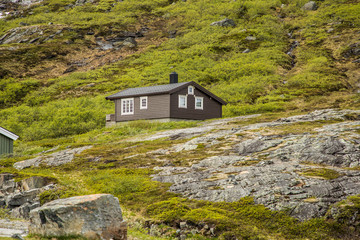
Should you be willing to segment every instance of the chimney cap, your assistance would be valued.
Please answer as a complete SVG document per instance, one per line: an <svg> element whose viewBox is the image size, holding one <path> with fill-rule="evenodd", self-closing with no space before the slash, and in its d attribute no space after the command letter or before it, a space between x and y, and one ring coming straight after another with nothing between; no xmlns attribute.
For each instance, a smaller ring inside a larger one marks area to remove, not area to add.
<svg viewBox="0 0 360 240"><path fill-rule="evenodd" d="M178 74L176 72L172 72L171 74L170 72L170 84L177 83L178 83Z"/></svg>

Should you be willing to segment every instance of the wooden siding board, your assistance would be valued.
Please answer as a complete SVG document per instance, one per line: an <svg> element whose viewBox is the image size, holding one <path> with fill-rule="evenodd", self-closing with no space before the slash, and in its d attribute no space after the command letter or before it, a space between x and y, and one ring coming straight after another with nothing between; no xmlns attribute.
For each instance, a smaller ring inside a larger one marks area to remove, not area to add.
<svg viewBox="0 0 360 240"><path fill-rule="evenodd" d="M134 114L128 115L121 115L121 99L114 100L115 104L115 116L116 122L136 120L145 119L170 118L170 94L165 94L163 95L158 95L148 96L148 109L140 109L140 97L144 97L147 95L136 97L134 97Z"/></svg>
<svg viewBox="0 0 360 240"><path fill-rule="evenodd" d="M4 154L8 154L13 152L13 140L1 134L0 135L0 155Z"/></svg>
<svg viewBox="0 0 360 240"><path fill-rule="evenodd" d="M222 106L219 102L212 99L207 95L200 91L195 87L194 95L188 95L188 89L186 88L180 90L170 95L170 117L173 118L188 119L201 120L213 118L222 118ZM187 108L178 108L178 95L187 95ZM203 97L203 110L195 109L195 97Z"/></svg>

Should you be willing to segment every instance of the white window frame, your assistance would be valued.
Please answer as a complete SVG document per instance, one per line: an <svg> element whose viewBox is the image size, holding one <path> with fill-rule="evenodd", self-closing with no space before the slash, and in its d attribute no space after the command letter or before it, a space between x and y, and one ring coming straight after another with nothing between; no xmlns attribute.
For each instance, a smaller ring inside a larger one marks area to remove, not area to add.
<svg viewBox="0 0 360 240"><path fill-rule="evenodd" d="M178 100L178 107L181 108L187 108L187 95L179 95ZM181 106L181 98L184 98L185 102L185 106Z"/></svg>
<svg viewBox="0 0 360 240"><path fill-rule="evenodd" d="M125 99L121 99L121 115L133 115L134 113L134 98L123 98ZM129 105L129 111L125 112L127 111L124 111L127 109L124 109L124 103L125 101L129 101L129 104L131 104L132 104L132 111L130 111L131 110L130 105Z"/></svg>
<svg viewBox="0 0 360 240"><path fill-rule="evenodd" d="M146 96L142 97L140 97L140 109L147 109L148 107L148 97ZM146 106L143 106L142 104L143 100L146 100Z"/></svg>
<svg viewBox="0 0 360 240"><path fill-rule="evenodd" d="M195 97L195 109L203 110L204 102L204 98L202 97ZM201 107L198 107L197 104L197 100L200 99L201 101Z"/></svg>
<svg viewBox="0 0 360 240"><path fill-rule="evenodd" d="M194 86L188 86L188 94L190 95L194 95L194 90L195 90Z"/></svg>

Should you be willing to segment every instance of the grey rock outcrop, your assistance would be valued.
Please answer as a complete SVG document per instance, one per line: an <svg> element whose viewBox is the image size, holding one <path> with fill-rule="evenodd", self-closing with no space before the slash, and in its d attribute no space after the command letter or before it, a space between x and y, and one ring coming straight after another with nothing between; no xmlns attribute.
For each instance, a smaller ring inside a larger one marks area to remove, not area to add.
<svg viewBox="0 0 360 240"><path fill-rule="evenodd" d="M50 166L57 166L65 164L70 162L74 159L75 155L75 154L79 154L83 151L91 148L93 146L85 146L83 147L71 149L68 149L56 152L47 156L41 156L31 159L18 162L14 163L14 167L19 170L26 168L33 167L39 167L41 163Z"/></svg>
<svg viewBox="0 0 360 240"><path fill-rule="evenodd" d="M250 153L259 152L269 148L274 147L281 143L283 141L280 139L273 139L265 137L260 137L258 138L246 140L242 142L235 147L239 154L242 155L246 155Z"/></svg>
<svg viewBox="0 0 360 240"><path fill-rule="evenodd" d="M34 201L39 193L40 193L40 189L33 189L31 190L17 193L10 195L7 196L5 202L6 200L6 205L11 209L17 207L18 207L26 203Z"/></svg>
<svg viewBox="0 0 360 240"><path fill-rule="evenodd" d="M236 201L243 197L252 196L256 202L274 210L286 210L293 216L301 220L324 216L330 207L337 202L347 198L348 196L360 194L360 171L350 168L360 166L360 133L359 111L346 110L338 111L329 109L312 112L308 114L284 118L272 122L256 123L238 127L229 122L230 129L223 126L220 130L205 131L191 139L179 146L164 150L163 153L182 151L194 151L191 147L202 143L204 151L217 144L228 150L191 164L189 167L175 167L170 165L154 168L160 172L152 177L156 181L172 183L169 191L181 194L185 197L213 201ZM323 125L308 132L281 133L275 130L280 129L290 129L295 124L316 121L325 121ZM335 175L328 178L320 174L315 176L303 174L312 171L316 172L327 171ZM338 120L338 122L327 122L330 120ZM201 127L205 129L209 125L205 125ZM228 146L222 146L225 142ZM196 128L191 131L196 132Z"/></svg>
<svg viewBox="0 0 360 240"><path fill-rule="evenodd" d="M20 185L22 190L25 191L31 190L32 189L36 189L44 187L50 183L52 181L44 177L35 176L22 180Z"/></svg>
<svg viewBox="0 0 360 240"><path fill-rule="evenodd" d="M126 223L123 221L122 214L118 199L109 194L96 194L94 195L82 196L56 200L45 204L41 207L35 209L30 212L30 221L29 232L32 234L38 234L44 236L53 236L80 235L92 239L98 239L111 240L109 239L123 240L127 239L127 234Z"/></svg>
<svg viewBox="0 0 360 240"><path fill-rule="evenodd" d="M236 26L235 22L231 19L225 18L225 19L211 23L210 25L213 26L230 27L234 27Z"/></svg>
<svg viewBox="0 0 360 240"><path fill-rule="evenodd" d="M53 189L55 186L52 184L50 179L36 176L25 179L19 182L15 182L13 174L5 173L0 174L0 207L6 208L10 211L10 215L15 218L19 218L28 219L30 210L40 206L39 198L38 195L42 192L46 190Z"/></svg>
<svg viewBox="0 0 360 240"><path fill-rule="evenodd" d="M28 223L25 221L12 221L5 219L0 219L0 237L13 237L16 233L18 236L25 237L28 233Z"/></svg>

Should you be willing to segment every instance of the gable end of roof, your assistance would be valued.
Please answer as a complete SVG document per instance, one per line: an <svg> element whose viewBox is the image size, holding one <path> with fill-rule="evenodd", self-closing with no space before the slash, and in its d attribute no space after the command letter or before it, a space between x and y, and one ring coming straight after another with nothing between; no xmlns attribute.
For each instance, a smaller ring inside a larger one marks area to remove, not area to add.
<svg viewBox="0 0 360 240"><path fill-rule="evenodd" d="M174 93L190 85L193 86L205 94L209 96L223 105L227 105L227 102L222 99L209 91L200 85L193 81L189 82L187 82L187 84L180 87L172 90L170 93Z"/></svg>
<svg viewBox="0 0 360 240"><path fill-rule="evenodd" d="M189 81L191 82L172 83L174 84L159 85L146 87L134 88L125 89L125 90L119 92L106 97L105 99L110 100L114 100L128 97L147 96L154 95L167 94L171 94L176 92L190 85L192 85L198 89L205 94L209 96L215 100L216 101L223 105L226 105L227 103L219 97L207 90L205 88L193 81Z"/></svg>
<svg viewBox="0 0 360 240"><path fill-rule="evenodd" d="M1 134L15 141L16 140L20 137L15 134L1 127L0 128L0 134Z"/></svg>

